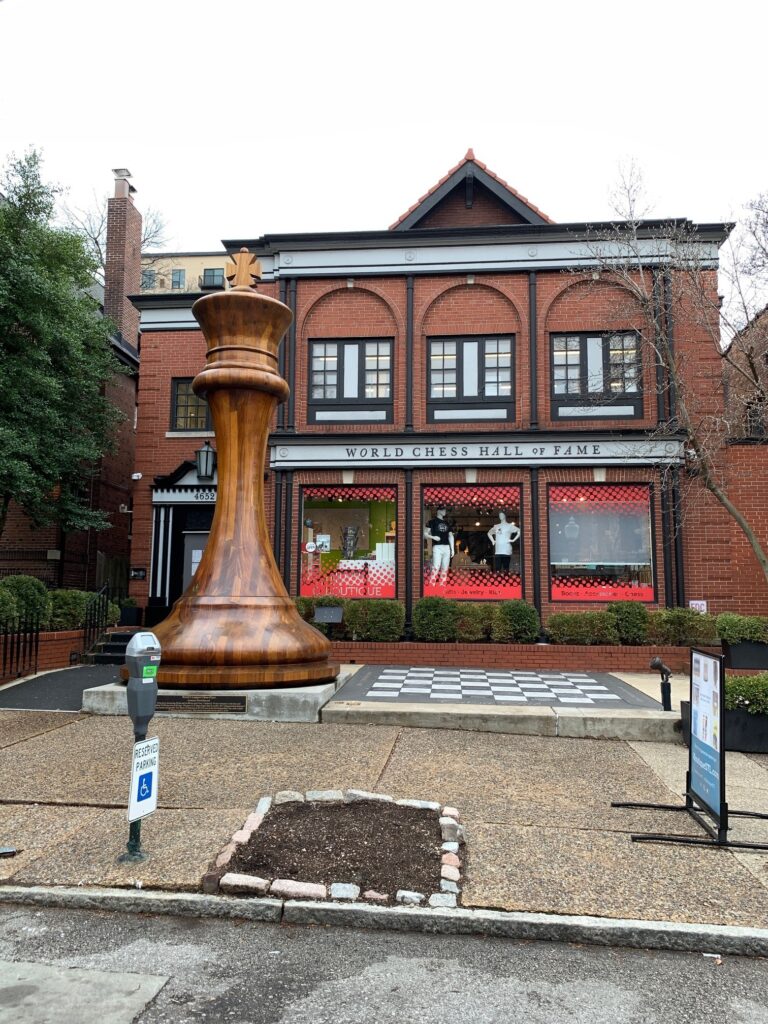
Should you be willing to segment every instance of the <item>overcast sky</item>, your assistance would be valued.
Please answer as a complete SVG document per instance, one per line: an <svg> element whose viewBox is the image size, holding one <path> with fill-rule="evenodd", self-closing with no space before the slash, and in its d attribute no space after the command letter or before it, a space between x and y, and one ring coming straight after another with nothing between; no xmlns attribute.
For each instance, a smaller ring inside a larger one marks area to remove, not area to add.
<svg viewBox="0 0 768 1024"><path fill-rule="evenodd" d="M768 188L768 133L765 129L767 8L756 0L628 2L392 0L379 4L343 0L262 2L242 0L0 0L0 160L31 145L43 150L46 176L70 187L69 203L84 206L94 193L111 194L113 166L131 169L139 207L157 207L168 224L168 249L217 249L221 239L273 232L386 228L473 146L476 156L556 221L582 221L610 215L609 195L623 160L636 159L656 213L708 221L732 218L747 199Z"/></svg>

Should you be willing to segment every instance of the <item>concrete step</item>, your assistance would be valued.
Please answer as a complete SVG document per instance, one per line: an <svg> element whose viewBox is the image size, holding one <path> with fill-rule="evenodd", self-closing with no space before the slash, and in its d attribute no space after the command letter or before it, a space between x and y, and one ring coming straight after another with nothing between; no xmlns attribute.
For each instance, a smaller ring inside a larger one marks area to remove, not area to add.
<svg viewBox="0 0 768 1024"><path fill-rule="evenodd" d="M89 664L98 664L121 665L125 663L125 656L124 652L120 653L112 653L96 650L91 652L83 658L83 662Z"/></svg>
<svg viewBox="0 0 768 1024"><path fill-rule="evenodd" d="M379 725L458 730L575 738L614 739L682 744L680 713L641 708L619 709L588 709L565 707L502 707L475 704L447 705L440 706L412 703L331 700L321 711L322 723Z"/></svg>

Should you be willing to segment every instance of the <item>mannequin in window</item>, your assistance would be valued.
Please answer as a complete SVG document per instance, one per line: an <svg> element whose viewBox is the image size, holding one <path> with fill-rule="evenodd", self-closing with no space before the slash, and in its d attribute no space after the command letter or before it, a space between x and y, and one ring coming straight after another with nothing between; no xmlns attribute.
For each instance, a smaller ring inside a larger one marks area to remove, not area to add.
<svg viewBox="0 0 768 1024"><path fill-rule="evenodd" d="M432 566L431 581L444 583L450 566L450 561L454 554L454 536L447 522L445 522L446 508L442 507L435 510L435 515L429 522L424 531L425 538L432 541Z"/></svg>
<svg viewBox="0 0 768 1024"><path fill-rule="evenodd" d="M500 571L509 572L513 543L517 541L520 535L520 530L513 521L508 521L505 511L498 512L499 522L492 527L487 534L494 547L494 571Z"/></svg>

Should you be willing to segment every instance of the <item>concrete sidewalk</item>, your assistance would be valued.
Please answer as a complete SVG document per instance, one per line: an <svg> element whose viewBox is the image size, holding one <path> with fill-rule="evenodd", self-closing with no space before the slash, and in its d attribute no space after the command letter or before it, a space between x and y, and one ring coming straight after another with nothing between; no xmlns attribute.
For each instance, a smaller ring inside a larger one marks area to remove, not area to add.
<svg viewBox="0 0 768 1024"><path fill-rule="evenodd" d="M464 906L535 912L762 927L768 926L768 855L691 847L631 843L631 831L664 831L698 836L696 825L681 813L611 809L611 800L676 802L684 786L687 751L680 745L344 725L312 725L162 719L154 721L151 733L161 738L160 810L143 824L143 842L152 857L142 865L117 865L127 834L125 813L132 742L126 720L55 713L2 711L0 715L0 843L20 847L17 857L0 860L0 881L24 885L136 886L194 891L207 864L262 796L283 789L368 789L403 797L439 800L459 807L468 828ZM768 811L768 757L729 754L729 800L735 808ZM768 841L768 823L737 818L734 838Z"/></svg>

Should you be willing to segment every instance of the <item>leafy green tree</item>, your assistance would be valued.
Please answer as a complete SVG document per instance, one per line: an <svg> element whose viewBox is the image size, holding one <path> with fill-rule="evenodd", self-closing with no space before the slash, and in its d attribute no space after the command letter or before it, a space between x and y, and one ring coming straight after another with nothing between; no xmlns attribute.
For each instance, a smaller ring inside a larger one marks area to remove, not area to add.
<svg viewBox="0 0 768 1024"><path fill-rule="evenodd" d="M110 346L111 324L100 315L98 304L86 291L93 285L95 265L79 235L54 225L54 208L59 189L42 181L40 155L32 150L21 158L11 158L0 184L0 424L0 537L4 529L10 504L14 500L36 525L59 524L67 531L110 526L104 513L89 506L89 483L99 459L110 449L120 414L105 396L105 385L121 368Z"/></svg>

